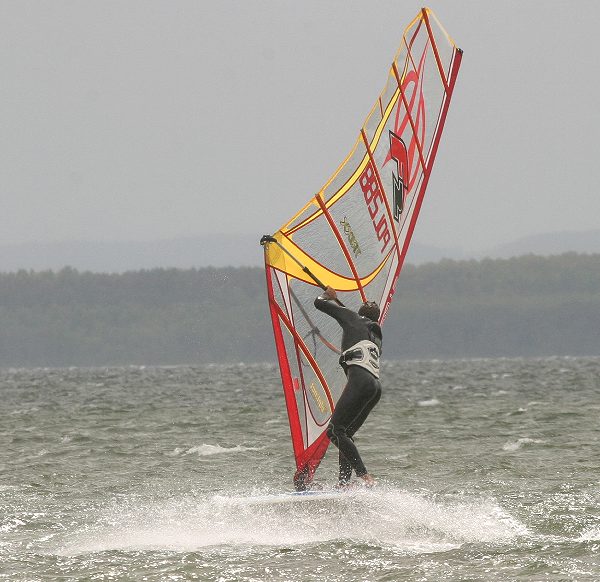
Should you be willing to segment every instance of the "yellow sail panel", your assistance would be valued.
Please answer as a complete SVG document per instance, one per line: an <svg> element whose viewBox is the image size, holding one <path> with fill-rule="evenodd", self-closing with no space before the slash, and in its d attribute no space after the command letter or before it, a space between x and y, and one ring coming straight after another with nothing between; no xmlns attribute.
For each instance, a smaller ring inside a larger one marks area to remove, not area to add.
<svg viewBox="0 0 600 582"><path fill-rule="evenodd" d="M374 271L358 281L352 278L345 277L326 268L304 252L279 231L274 236L278 243L321 281L327 281L327 284L342 292L356 292L360 285L366 287L381 271L389 260L391 253L389 253L379 265L375 265ZM314 286L315 281L304 269L277 245L269 244L265 252L266 262L269 266L285 273L291 278L303 281Z"/></svg>

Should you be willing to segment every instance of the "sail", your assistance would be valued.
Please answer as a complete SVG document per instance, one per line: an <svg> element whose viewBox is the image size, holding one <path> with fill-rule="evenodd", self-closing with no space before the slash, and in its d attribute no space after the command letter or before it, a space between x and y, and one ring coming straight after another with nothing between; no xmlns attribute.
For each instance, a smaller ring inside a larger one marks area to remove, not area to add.
<svg viewBox="0 0 600 582"><path fill-rule="evenodd" d="M333 286L344 305L356 311L365 300L376 301L381 307L381 325L386 318L419 213L436 154L459 68L462 54L429 9L423 8L405 30L400 47L394 59L384 88L367 118L349 155L318 193L290 220L271 237L263 237L268 297L298 476L310 481L327 448L326 427L345 384L345 376L338 363L341 329L335 320L316 310L312 305L321 285Z"/></svg>

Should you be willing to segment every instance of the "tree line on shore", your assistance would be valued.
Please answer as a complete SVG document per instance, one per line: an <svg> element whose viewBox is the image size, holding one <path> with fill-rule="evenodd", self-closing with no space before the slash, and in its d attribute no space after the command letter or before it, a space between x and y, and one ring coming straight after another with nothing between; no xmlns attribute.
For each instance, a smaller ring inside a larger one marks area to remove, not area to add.
<svg viewBox="0 0 600 582"><path fill-rule="evenodd" d="M115 274L80 272L68 267L59 271L0 273L0 366L7 367L184 364L215 362L240 362L275 361L275 352L266 298L264 270L257 268L208 268L194 269L154 269ZM559 355L598 355L600 351L600 255L568 254L551 257L527 256L505 260L459 261L448 260L419 266L406 265L399 279L394 301L384 327L384 354L387 359L463 358L474 357L533 357Z"/></svg>

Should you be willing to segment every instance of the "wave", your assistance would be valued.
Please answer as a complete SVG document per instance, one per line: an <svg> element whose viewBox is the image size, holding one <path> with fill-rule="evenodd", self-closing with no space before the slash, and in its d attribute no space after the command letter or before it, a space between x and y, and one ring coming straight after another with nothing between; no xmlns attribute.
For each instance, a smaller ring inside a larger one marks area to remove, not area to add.
<svg viewBox="0 0 600 582"><path fill-rule="evenodd" d="M424 407L432 407L440 405L442 403L436 398L431 398L431 399L419 401L417 406Z"/></svg>
<svg viewBox="0 0 600 582"><path fill-rule="evenodd" d="M582 542L589 541L600 541L600 527L596 526L583 532L577 540Z"/></svg>
<svg viewBox="0 0 600 582"><path fill-rule="evenodd" d="M0 533L7 533L26 525L27 523L15 517L11 517L7 522L0 524Z"/></svg>
<svg viewBox="0 0 600 582"><path fill-rule="evenodd" d="M521 449L522 447L534 444L542 444L546 442L540 439L524 438L520 438L516 441L512 442L510 441L506 443L502 447L504 451L512 452Z"/></svg>
<svg viewBox="0 0 600 582"><path fill-rule="evenodd" d="M220 454L226 454L237 453L247 451L255 451L262 450L264 447L247 447L240 445L232 447L223 447L219 445L203 444L201 445L192 447L187 449L183 448L177 448L168 455L170 456L174 456L196 454L199 456L210 456Z"/></svg>
<svg viewBox="0 0 600 582"><path fill-rule="evenodd" d="M72 535L57 551L61 556L112 550L132 551L147 550L194 551L208 547L264 546L287 547L344 540L359 543L380 544L405 553L428 553L448 550L472 542L504 542L526 533L526 528L494 502L475 500L440 500L390 487L380 486L375 491L357 490L329 499L296 503L256 504L241 494L219 495L201 499L191 497L148 503L137 501L137 505L122 501L96 517L97 526Z"/></svg>

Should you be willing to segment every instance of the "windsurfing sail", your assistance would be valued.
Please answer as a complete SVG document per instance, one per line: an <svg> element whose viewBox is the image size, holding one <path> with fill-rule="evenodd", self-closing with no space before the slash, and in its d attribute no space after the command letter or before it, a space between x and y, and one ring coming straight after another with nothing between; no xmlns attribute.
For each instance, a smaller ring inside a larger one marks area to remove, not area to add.
<svg viewBox="0 0 600 582"><path fill-rule="evenodd" d="M356 311L365 300L377 301L381 308L380 325L386 318L417 220L438 147L461 61L462 54L430 9L424 7L405 30L400 47L394 59L384 88L367 118L350 153L320 191L296 214L273 235L263 237L268 299L297 468L295 480L297 485L310 481L328 446L326 427L345 384L344 374L338 363L341 329L335 320L316 310L313 305L319 286L329 285L335 289L344 305Z"/></svg>

